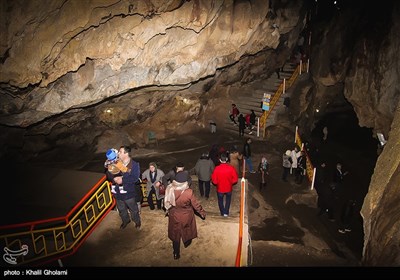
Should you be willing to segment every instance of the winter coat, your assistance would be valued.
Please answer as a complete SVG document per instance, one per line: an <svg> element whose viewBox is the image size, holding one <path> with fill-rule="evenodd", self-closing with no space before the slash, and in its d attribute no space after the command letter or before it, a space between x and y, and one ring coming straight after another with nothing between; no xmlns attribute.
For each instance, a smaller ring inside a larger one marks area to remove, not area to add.
<svg viewBox="0 0 400 280"><path fill-rule="evenodd" d="M215 167L215 166L212 160L207 158L203 158L202 156L197 162L194 168L199 180L204 181L210 181L211 179L211 175Z"/></svg>
<svg viewBox="0 0 400 280"><path fill-rule="evenodd" d="M146 188L147 194L148 196L150 192L152 187L154 187L156 196L158 201L159 200L161 199L165 196L159 194L159 188L154 186L157 182L163 183L162 182L162 178L163 178L165 174L164 173L161 169L156 169L156 174L154 183L153 184L151 180L150 169L146 169L142 174L142 179L146 179L147 181Z"/></svg>
<svg viewBox="0 0 400 280"><path fill-rule="evenodd" d="M175 196L175 200L176 206L171 207L168 211L169 222L168 223L168 236L171 241L181 242L180 241L181 238L183 242L193 239L197 237L197 229L195 216L194 211L198 212L201 216L205 217L206 213L203 208L197 200L193 193L192 189L189 188L183 191L177 190L174 191Z"/></svg>
<svg viewBox="0 0 400 280"><path fill-rule="evenodd" d="M234 184L236 184L238 180L238 176L237 172L234 167L227 163L221 163L220 165L215 168L211 178L213 183L213 184L217 186L217 192L222 193L232 192L232 188Z"/></svg>
<svg viewBox="0 0 400 280"><path fill-rule="evenodd" d="M229 153L230 165L232 165L234 167L239 177L240 171L240 160L244 159L243 158L241 154L237 151L236 151Z"/></svg>
<svg viewBox="0 0 400 280"><path fill-rule="evenodd" d="M291 168L291 157L290 157L285 154L283 154L282 159L283 164L282 162L282 164L284 168Z"/></svg>
<svg viewBox="0 0 400 280"><path fill-rule="evenodd" d="M138 196L137 191L137 185L140 184L139 178L140 176L140 167L139 163L131 159L129 163L126 167L128 168L128 172L121 172L123 185L115 188L116 193L113 194L117 200L127 200L135 197L136 201L138 200L137 197ZM113 180L115 176L108 171L106 173L108 180L115 184Z"/></svg>

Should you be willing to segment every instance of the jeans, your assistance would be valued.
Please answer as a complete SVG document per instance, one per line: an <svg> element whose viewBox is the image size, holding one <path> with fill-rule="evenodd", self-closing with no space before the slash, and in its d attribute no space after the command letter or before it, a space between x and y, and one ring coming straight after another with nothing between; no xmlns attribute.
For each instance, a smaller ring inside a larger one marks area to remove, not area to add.
<svg viewBox="0 0 400 280"><path fill-rule="evenodd" d="M231 201L232 192L222 193L217 192L218 201L218 205L220 210L221 215L229 215L229 212ZM225 202L225 206L224 203L224 196L226 196Z"/></svg>
<svg viewBox="0 0 400 280"><path fill-rule="evenodd" d="M250 172L254 172L253 166L252 163L251 157L245 157L245 159L246 165L247 165Z"/></svg>
<svg viewBox="0 0 400 280"><path fill-rule="evenodd" d="M119 212L119 214L123 223L126 224L130 222L130 218L129 216L128 209L129 209L131 213L132 219L136 224L137 225L141 225L141 221L139 213L138 205L137 205L135 197L125 200L116 200L116 205Z"/></svg>
<svg viewBox="0 0 400 280"><path fill-rule="evenodd" d="M205 195L206 198L209 198L210 188L210 181L204 181L200 180L198 181L199 185L199 190L202 197ZM204 185L205 187L205 192L204 191Z"/></svg>

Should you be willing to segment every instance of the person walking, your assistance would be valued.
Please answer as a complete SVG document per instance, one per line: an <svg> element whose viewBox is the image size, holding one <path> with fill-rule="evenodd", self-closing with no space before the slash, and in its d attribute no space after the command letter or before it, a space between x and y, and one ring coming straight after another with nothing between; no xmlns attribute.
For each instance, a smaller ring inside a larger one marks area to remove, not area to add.
<svg viewBox="0 0 400 280"><path fill-rule="evenodd" d="M168 186L174 180L177 173L182 171L183 172L187 174L188 178L189 187L191 186L192 182L192 180L190 176L188 171L184 170L184 165L182 162L178 162L174 168L172 169L162 177L162 182L164 186Z"/></svg>
<svg viewBox="0 0 400 280"><path fill-rule="evenodd" d="M206 199L209 199L210 187L211 175L215 167L213 161L209 158L207 153L203 153L200 158L197 162L194 168L195 172L198 176L199 192L200 190L201 197L205 196Z"/></svg>
<svg viewBox="0 0 400 280"><path fill-rule="evenodd" d="M343 234L347 232L351 232L352 231L351 226L351 224L355 211L356 202L355 199L349 199L344 203L341 214L341 219L342 227L338 229L338 232Z"/></svg>
<svg viewBox="0 0 400 280"><path fill-rule="evenodd" d="M287 177L290 171L291 165L292 163L291 152L292 151L288 150L282 155L282 164L283 168L282 179L283 181L288 182Z"/></svg>
<svg viewBox="0 0 400 280"><path fill-rule="evenodd" d="M256 115L253 109L251 110L250 119L251 128L252 130L255 125L256 123Z"/></svg>
<svg viewBox="0 0 400 280"><path fill-rule="evenodd" d="M234 145L229 152L229 164L233 166L237 172L238 176L240 176L240 162L241 162L243 158L242 154L240 154L236 145Z"/></svg>
<svg viewBox="0 0 400 280"><path fill-rule="evenodd" d="M237 104L233 104L230 106L232 106L230 115L229 116L231 120L235 125L237 124L235 118L236 120L236 118L239 114L240 112L236 105Z"/></svg>
<svg viewBox="0 0 400 280"><path fill-rule="evenodd" d="M244 136L244 132L246 125L246 121L244 117L243 118L243 114L240 114L238 118L239 126L239 137Z"/></svg>
<svg viewBox="0 0 400 280"><path fill-rule="evenodd" d="M250 145L252 142L251 138L247 138L243 148L243 154L245 161L245 162L248 167L250 173L256 173L256 172L253 167L251 156L251 147Z"/></svg>
<svg viewBox="0 0 400 280"><path fill-rule="evenodd" d="M269 164L265 156L262 156L261 161L259 164L258 169L261 174L261 177L260 190L264 187L266 186L266 178L268 174L269 176Z"/></svg>
<svg viewBox="0 0 400 280"><path fill-rule="evenodd" d="M305 176L306 172L306 161L307 159L305 155L304 151L301 151L300 155L297 159L297 167L295 171L295 182L300 185L302 184L304 176Z"/></svg>
<svg viewBox="0 0 400 280"><path fill-rule="evenodd" d="M119 229L124 229L129 224L132 219L135 223L136 228L141 228L141 221L138 206L136 202L136 185L140 183L140 167L139 163L133 160L130 156L131 148L128 146L121 146L118 152L118 158L124 167L126 167L126 172L122 172L116 176L112 175L108 169L107 172L107 178L116 185L114 196L116 200L116 204L122 223ZM128 208L131 214L131 218L129 215Z"/></svg>
<svg viewBox="0 0 400 280"><path fill-rule="evenodd" d="M159 188L161 184L162 186L162 179L165 174L164 173L161 169L157 168L157 166L155 162L150 162L149 164L149 168L145 170L142 174L142 180L146 180L147 184L146 185L147 196L147 200L150 210L154 210L155 208L153 201L153 193L156 197L157 209L161 210L162 208L162 199L165 197L159 193Z"/></svg>
<svg viewBox="0 0 400 280"><path fill-rule="evenodd" d="M173 251L173 258L176 260L180 258L180 244L182 239L185 248L189 246L194 238L197 238L197 228L195 216L195 210L203 220L206 218L206 212L196 198L192 189L189 188L188 179L189 178L188 173L181 171L176 173L176 175L172 183L167 186L164 202L165 208L167 209L168 223L168 238L172 241Z"/></svg>
<svg viewBox="0 0 400 280"><path fill-rule="evenodd" d="M292 160L291 161L291 165L290 174L292 174L296 175L297 165L298 167L297 160L299 156L300 158L301 153L297 145L296 145L293 150L292 150L290 155Z"/></svg>
<svg viewBox="0 0 400 280"><path fill-rule="evenodd" d="M211 179L214 185L216 185L217 192L218 204L221 216L227 217L229 216L229 212L231 201L233 185L237 183L238 179L238 175L234 167L227 163L227 158L226 154L221 154L220 159L221 164L216 167L215 168L212 174ZM224 196L225 198L225 204L224 201Z"/></svg>
<svg viewBox="0 0 400 280"><path fill-rule="evenodd" d="M332 185L332 189L335 191L343 191L342 188L344 177L349 173L346 171L347 172L343 172L341 163L337 163L336 166L336 168L333 174Z"/></svg>

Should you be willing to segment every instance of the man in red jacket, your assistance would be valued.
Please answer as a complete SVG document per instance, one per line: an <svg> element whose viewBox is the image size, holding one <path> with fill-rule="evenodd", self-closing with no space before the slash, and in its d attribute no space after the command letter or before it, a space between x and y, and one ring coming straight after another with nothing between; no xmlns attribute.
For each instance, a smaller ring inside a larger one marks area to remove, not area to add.
<svg viewBox="0 0 400 280"><path fill-rule="evenodd" d="M221 164L216 167L213 172L211 177L213 184L217 186L217 191L218 203L221 215L222 216L227 217L229 216L230 202L231 204L232 189L233 185L237 183L238 179L237 173L234 167L227 163L227 158L226 154L220 154L220 160ZM224 206L224 196L226 197Z"/></svg>

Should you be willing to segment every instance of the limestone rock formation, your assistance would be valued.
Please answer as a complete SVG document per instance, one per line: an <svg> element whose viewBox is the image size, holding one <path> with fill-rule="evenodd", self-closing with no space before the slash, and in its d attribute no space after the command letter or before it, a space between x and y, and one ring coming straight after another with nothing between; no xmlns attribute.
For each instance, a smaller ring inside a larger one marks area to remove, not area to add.
<svg viewBox="0 0 400 280"><path fill-rule="evenodd" d="M399 179L399 88L398 84L400 63L398 51L400 26L400 5L395 1L388 1L383 5L369 6L363 1L346 1L343 7L320 6L317 13L313 1L263 0L250 1L218 0L169 0L165 1L101 0L82 1L76 0L46 0L42 1L6 0L0 2L0 144L5 148L0 151L0 156L8 158L16 150L24 152L18 154L21 160L30 160L39 154L52 153L54 147L65 147L92 152L104 151L111 144L127 143L145 145L147 129L152 129L162 138L172 134L186 133L206 125L210 114L222 119L226 117L230 102L231 87L267 78L284 62L296 45L297 39L307 22L312 33L310 60L311 79L300 82L296 89L299 107L295 111L296 121L310 128L320 116L314 112L317 107L322 112L351 105L357 114L360 126L370 127L386 136L388 142L378 161L363 211L365 227L365 251L364 261L366 265L400 265L399 240L400 225L397 221L400 212ZM67 148L64 156L69 157Z"/></svg>
<svg viewBox="0 0 400 280"><path fill-rule="evenodd" d="M273 20L267 19L268 7L263 1L117 1L73 1L47 1L39 3L32 1L11 1L3 2L2 10L7 10L5 26L8 30L7 45L2 47L1 81L3 85L2 105L0 122L7 125L27 127L53 115L62 113L74 108L82 108L99 103L108 98L134 91L134 95L151 86L164 90L172 86L176 89L185 88L198 81L214 75L218 69L235 63L245 56L253 55L265 49L274 48L279 44L279 33L273 33L272 24L278 24L281 32L286 33L299 23L301 1L292 1L277 11L280 15Z"/></svg>

